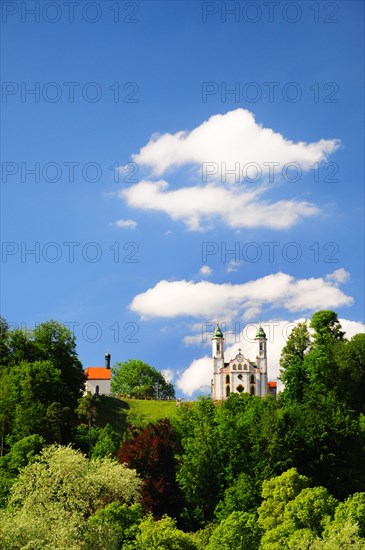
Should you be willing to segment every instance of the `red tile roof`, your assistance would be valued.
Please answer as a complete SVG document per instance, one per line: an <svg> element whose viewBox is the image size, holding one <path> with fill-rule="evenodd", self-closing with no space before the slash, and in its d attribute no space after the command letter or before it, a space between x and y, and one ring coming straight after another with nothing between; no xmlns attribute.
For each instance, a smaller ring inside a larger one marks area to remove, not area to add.
<svg viewBox="0 0 365 550"><path fill-rule="evenodd" d="M111 376L111 370L104 367L87 367L85 370L86 375L89 380L110 380Z"/></svg>
<svg viewBox="0 0 365 550"><path fill-rule="evenodd" d="M273 381L269 381L268 384L269 387L272 388L276 388L277 386L277 382Z"/></svg>

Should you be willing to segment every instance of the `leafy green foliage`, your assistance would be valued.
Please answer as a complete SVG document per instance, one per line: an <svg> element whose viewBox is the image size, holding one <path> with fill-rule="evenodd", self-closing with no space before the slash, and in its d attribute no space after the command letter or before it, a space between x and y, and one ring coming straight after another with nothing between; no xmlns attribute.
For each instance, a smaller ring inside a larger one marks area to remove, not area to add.
<svg viewBox="0 0 365 550"><path fill-rule="evenodd" d="M310 325L314 329L315 333L314 336L316 343L321 345L329 342L330 341L342 341L345 333L341 330L341 326L336 313L332 311L326 310L322 310L313 314Z"/></svg>
<svg viewBox="0 0 365 550"><path fill-rule="evenodd" d="M260 497L259 485L256 479L246 473L241 473L232 485L227 488L222 499L218 504L215 511L215 515L218 520L221 521L230 515L233 511L256 511Z"/></svg>
<svg viewBox="0 0 365 550"><path fill-rule="evenodd" d="M212 520L215 508L218 502L220 494L220 477L221 467L219 441L215 416L216 410L213 400L204 398L200 400L191 407L184 405L180 407L177 422L183 449L177 474L177 480L185 498L185 507L183 515L191 527L203 525Z"/></svg>
<svg viewBox="0 0 365 550"><path fill-rule="evenodd" d="M141 504L133 504L129 506L118 502L113 502L95 512L88 520L86 533L84 539L86 546L89 550L117 550L128 545L133 546L134 541L138 532L138 527L143 518L143 510Z"/></svg>
<svg viewBox="0 0 365 550"><path fill-rule="evenodd" d="M177 528L175 520L167 516L158 521L154 521L152 516L148 516L139 526L139 532L136 538L136 549L141 550L198 550L193 540L192 537Z"/></svg>
<svg viewBox="0 0 365 550"><path fill-rule="evenodd" d="M65 328L52 321L31 332L12 330L0 318L0 500L4 509L0 511L0 548L59 549L121 550L168 549L207 550L217 548L275 550L365 550L365 478L365 335L356 335L350 340L345 340L336 312L322 311L313 315L309 331L307 323L301 323L292 332L282 353L281 368L286 390L275 399L233 394L219 405L208 398L177 407L174 401L153 401L145 398L162 394L161 378L154 378L156 370L141 362L130 361L115 368L116 380L126 364L127 384L122 390L133 396L141 394L142 400L86 396L80 400L84 376L76 355L74 339ZM46 444L71 440L90 458L72 448ZM124 436L118 459L137 470L131 470L111 458ZM181 531L182 526L187 530L200 529L193 534ZM150 510L154 515L143 517Z"/></svg>
<svg viewBox="0 0 365 550"><path fill-rule="evenodd" d="M310 334L306 323L299 323L294 327L288 338L285 346L283 347L280 360L281 372L281 379L285 385L285 396L288 400L297 402L302 401L309 378L303 363L305 355L309 350L310 346Z"/></svg>
<svg viewBox="0 0 365 550"><path fill-rule="evenodd" d="M33 331L15 329L10 331L3 321L1 327L2 332L0 350L0 426L0 440L2 453L5 449L5 439L11 443L36 433L45 438L47 442L69 442L72 435L72 429L76 422L75 410L84 386L85 376L80 362L77 357L75 338L68 329L54 320L38 325Z"/></svg>
<svg viewBox="0 0 365 550"><path fill-rule="evenodd" d="M157 398L175 398L175 392L172 384L167 382L161 372L149 365L138 360L129 360L123 363L117 362L112 369L113 376L111 385L112 393L125 396Z"/></svg>
<svg viewBox="0 0 365 550"><path fill-rule="evenodd" d="M41 450L45 444L45 440L40 435L34 434L36 435L29 436L14 443L9 452L4 456L0 457L0 504L4 506L10 489L21 469L34 459L34 458Z"/></svg>
<svg viewBox="0 0 365 550"><path fill-rule="evenodd" d="M232 512L229 516L220 523L214 531L207 546L207 550L256 550L259 548L262 533L255 514L244 512Z"/></svg>
<svg viewBox="0 0 365 550"><path fill-rule="evenodd" d="M92 448L91 455L91 459L102 458L108 456L115 456L119 445L119 438L110 425L111 424L107 424L104 428L100 430L95 444Z"/></svg>
<svg viewBox="0 0 365 550"><path fill-rule="evenodd" d="M135 472L110 459L96 460L89 462L83 454L70 448L55 445L44 449L36 460L26 466L21 472L12 487L7 509L2 515L2 529L0 535L0 546L11 549L25 546L35 540L38 547L74 548L85 525L85 519L113 501L129 504L135 503L139 498L140 481Z"/></svg>
<svg viewBox="0 0 365 550"><path fill-rule="evenodd" d="M310 480L304 476L300 475L294 467L279 476L263 482L262 493L264 500L258 510L258 520L263 529L266 531L273 529L279 525L284 521L284 511L286 504L295 498L303 489L308 487Z"/></svg>

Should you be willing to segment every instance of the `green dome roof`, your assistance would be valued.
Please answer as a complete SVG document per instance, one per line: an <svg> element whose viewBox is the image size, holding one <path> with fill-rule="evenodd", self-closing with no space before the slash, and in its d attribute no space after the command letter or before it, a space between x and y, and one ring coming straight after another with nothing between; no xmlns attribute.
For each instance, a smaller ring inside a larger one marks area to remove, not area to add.
<svg viewBox="0 0 365 550"><path fill-rule="evenodd" d="M260 325L257 332L256 337L256 339L261 338L266 338L266 335L261 325L260 323Z"/></svg>
<svg viewBox="0 0 365 550"><path fill-rule="evenodd" d="M216 323L216 327L214 332L212 336L213 340L215 338L223 338L223 334L220 328L218 323Z"/></svg>

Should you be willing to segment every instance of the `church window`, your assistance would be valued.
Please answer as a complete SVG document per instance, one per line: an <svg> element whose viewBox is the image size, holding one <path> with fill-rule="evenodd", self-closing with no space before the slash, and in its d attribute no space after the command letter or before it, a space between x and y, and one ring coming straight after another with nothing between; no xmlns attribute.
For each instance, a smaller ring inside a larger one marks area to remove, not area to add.
<svg viewBox="0 0 365 550"><path fill-rule="evenodd" d="M253 397L255 394L255 387L253 386L251 386L251 388L250 392Z"/></svg>
<svg viewBox="0 0 365 550"><path fill-rule="evenodd" d="M255 384L255 379L254 375L251 375L250 379L250 383L252 384Z"/></svg>
<svg viewBox="0 0 365 550"><path fill-rule="evenodd" d="M221 344L217 343L217 352L220 352L220 345Z"/></svg>
<svg viewBox="0 0 365 550"><path fill-rule="evenodd" d="M236 370L236 364L233 364L232 368L235 370Z"/></svg>
<svg viewBox="0 0 365 550"><path fill-rule="evenodd" d="M242 380L243 377L242 374L239 374L238 377L239 380Z"/></svg>
<svg viewBox="0 0 365 550"><path fill-rule="evenodd" d="M95 392L95 393L98 397L99 393L99 385L96 385Z"/></svg>
<svg viewBox="0 0 365 550"><path fill-rule="evenodd" d="M229 384L230 382L230 376L228 375L226 375L226 383Z"/></svg>
<svg viewBox="0 0 365 550"><path fill-rule="evenodd" d="M244 389L242 385L238 385L240 386L237 386L236 391L237 389L237 392L241 393L245 390Z"/></svg>
<svg viewBox="0 0 365 550"><path fill-rule="evenodd" d="M248 367L247 364L244 364L244 370L247 370Z"/></svg>
<svg viewBox="0 0 365 550"><path fill-rule="evenodd" d="M240 362L238 365L238 370L242 370L242 365Z"/></svg>
<svg viewBox="0 0 365 550"><path fill-rule="evenodd" d="M230 389L228 385L226 388L226 396L228 397L230 394Z"/></svg>
<svg viewBox="0 0 365 550"><path fill-rule="evenodd" d="M263 348L263 344L264 343L260 342L259 349L261 351L263 351L264 347Z"/></svg>

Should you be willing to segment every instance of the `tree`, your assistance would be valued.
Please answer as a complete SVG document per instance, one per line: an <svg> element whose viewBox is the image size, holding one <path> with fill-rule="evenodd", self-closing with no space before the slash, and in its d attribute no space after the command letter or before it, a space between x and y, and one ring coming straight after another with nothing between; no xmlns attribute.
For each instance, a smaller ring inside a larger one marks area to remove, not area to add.
<svg viewBox="0 0 365 550"><path fill-rule="evenodd" d="M305 355L309 350L311 341L307 323L303 322L294 327L288 338L286 344L282 349L280 361L281 371L280 379L285 383L284 396L291 401L302 401L305 389L309 381L308 373L304 367L304 359Z"/></svg>
<svg viewBox="0 0 365 550"><path fill-rule="evenodd" d="M55 402L61 416L62 403L66 389L61 372L55 368L52 362L48 361L37 361L33 363L23 362L12 367L9 372L9 400L11 415L11 428L12 436L15 441L36 433L42 435L49 442L61 439L61 418L55 423L55 405L50 409ZM67 416L63 415L62 422L67 426ZM49 423L44 422L48 414Z"/></svg>
<svg viewBox="0 0 365 550"><path fill-rule="evenodd" d="M259 519L259 523L265 531L271 530L283 523L284 519L284 512L286 504L295 498L301 491L309 486L309 479L299 474L295 468L292 468L278 476L263 482L262 493L264 500L258 509Z"/></svg>
<svg viewBox="0 0 365 550"><path fill-rule="evenodd" d="M344 525L348 522L358 525L358 535L364 539L365 539L365 492L359 492L352 495L345 500L345 502L339 504L336 509L333 523L337 525ZM331 523L330 527L330 531L334 530Z"/></svg>
<svg viewBox="0 0 365 550"><path fill-rule="evenodd" d="M84 537L84 542L88 550L119 550L126 547L129 544L134 547L133 542L138 532L138 527L143 518L143 507L139 504L133 504L129 506L126 504L121 504L117 502L112 502L104 508L100 509L88 519L86 533Z"/></svg>
<svg viewBox="0 0 365 550"><path fill-rule="evenodd" d="M242 512L255 511L258 505L258 502L260 498L257 481L252 474L250 475L243 472L238 477L236 481L226 489L223 499L218 504L215 511L215 515L218 520L221 521L229 516L233 512L238 511Z"/></svg>
<svg viewBox="0 0 365 550"><path fill-rule="evenodd" d="M197 547L194 542L192 537L177 528L175 520L165 515L160 521L154 521L152 516L148 516L144 521L139 524L139 532L136 538L136 547L139 550L197 550Z"/></svg>
<svg viewBox="0 0 365 550"><path fill-rule="evenodd" d="M240 512L232 512L229 516L220 523L214 531L207 546L207 550L257 550L260 545L262 531L257 522L257 517L254 513Z"/></svg>
<svg viewBox="0 0 365 550"><path fill-rule="evenodd" d="M33 331L15 329L10 331L4 320L1 321L0 356L0 382L1 387L0 398L0 426L1 448L3 452L5 439L10 434L13 441L38 432L50 442L66 442L71 439L72 429L76 423L75 408L84 388L85 376L80 362L77 357L75 338L67 328L58 322L51 321L40 324Z"/></svg>
<svg viewBox="0 0 365 550"><path fill-rule="evenodd" d="M338 501L323 487L318 486L311 488L305 488L297 495L295 499L287 503L284 512L284 523L287 522L291 524L295 530L304 529L308 529L316 535L320 537L326 525L333 517Z"/></svg>
<svg viewBox="0 0 365 550"><path fill-rule="evenodd" d="M129 360L123 363L117 362L112 369L112 380L111 385L112 393L116 395L118 394L126 396L131 396L141 398L147 397L152 398L175 398L175 392L172 384L166 381L162 373L157 370L153 367L139 360Z"/></svg>
<svg viewBox="0 0 365 550"><path fill-rule="evenodd" d="M344 337L344 332L340 329L342 328L337 316L337 313L329 310L322 310L313 314L310 325L314 330L314 337L317 344L325 344L332 340L333 341L342 341Z"/></svg>
<svg viewBox="0 0 365 550"><path fill-rule="evenodd" d="M360 333L353 336L350 341L340 342L340 345L335 346L335 360L338 367L339 378L338 385L338 392L339 398L346 402L350 408L352 408L358 413L365 413L365 402L364 398L365 392L365 334Z"/></svg>
<svg viewBox="0 0 365 550"><path fill-rule="evenodd" d="M135 429L127 434L126 438L118 453L119 463L126 463L129 467L134 468L143 480L141 491L141 502L145 510L153 513L156 517L161 517L168 512L170 516L178 517L182 507L182 496L176 481L177 462L175 456L180 449L176 436L169 420L161 420L154 424L150 424L144 429Z"/></svg>
<svg viewBox="0 0 365 550"><path fill-rule="evenodd" d="M222 474L225 466L221 459L220 448L220 441L218 435L215 403L209 398L201 398L191 406L185 404L179 408L176 423L183 449L179 458L179 466L176 477L184 497L185 506L182 514L190 529L200 527L212 521L215 508L221 496L222 490Z"/></svg>
<svg viewBox="0 0 365 550"><path fill-rule="evenodd" d="M4 456L0 458L0 506L4 505L8 496L9 491L20 471L24 467L33 460L35 456L39 453L46 443L44 439L36 434L24 438L14 443L9 452Z"/></svg>
<svg viewBox="0 0 365 550"><path fill-rule="evenodd" d="M98 410L99 398L95 395L90 394L92 393L88 393L80 399L79 398L78 406L76 410L78 417L85 422L87 427L88 433L88 455L90 459L93 443L95 442L93 436L95 432L94 427L94 423L98 416Z"/></svg>
<svg viewBox="0 0 365 550"><path fill-rule="evenodd" d="M85 527L85 520L98 510L115 501L128 504L136 503L139 498L140 481L135 471L110 459L88 461L82 453L71 448L54 445L42 450L39 456L22 470L12 488L7 507L1 518L0 547L9 549L22 547L41 548L79 548L80 535Z"/></svg>
<svg viewBox="0 0 365 550"><path fill-rule="evenodd" d="M9 358L9 326L6 320L0 315L0 365L7 365Z"/></svg>
<svg viewBox="0 0 365 550"><path fill-rule="evenodd" d="M99 432L99 434L95 444L92 449L91 454L91 459L102 458L108 456L115 456L119 445L119 439L118 435L114 431L108 422Z"/></svg>

